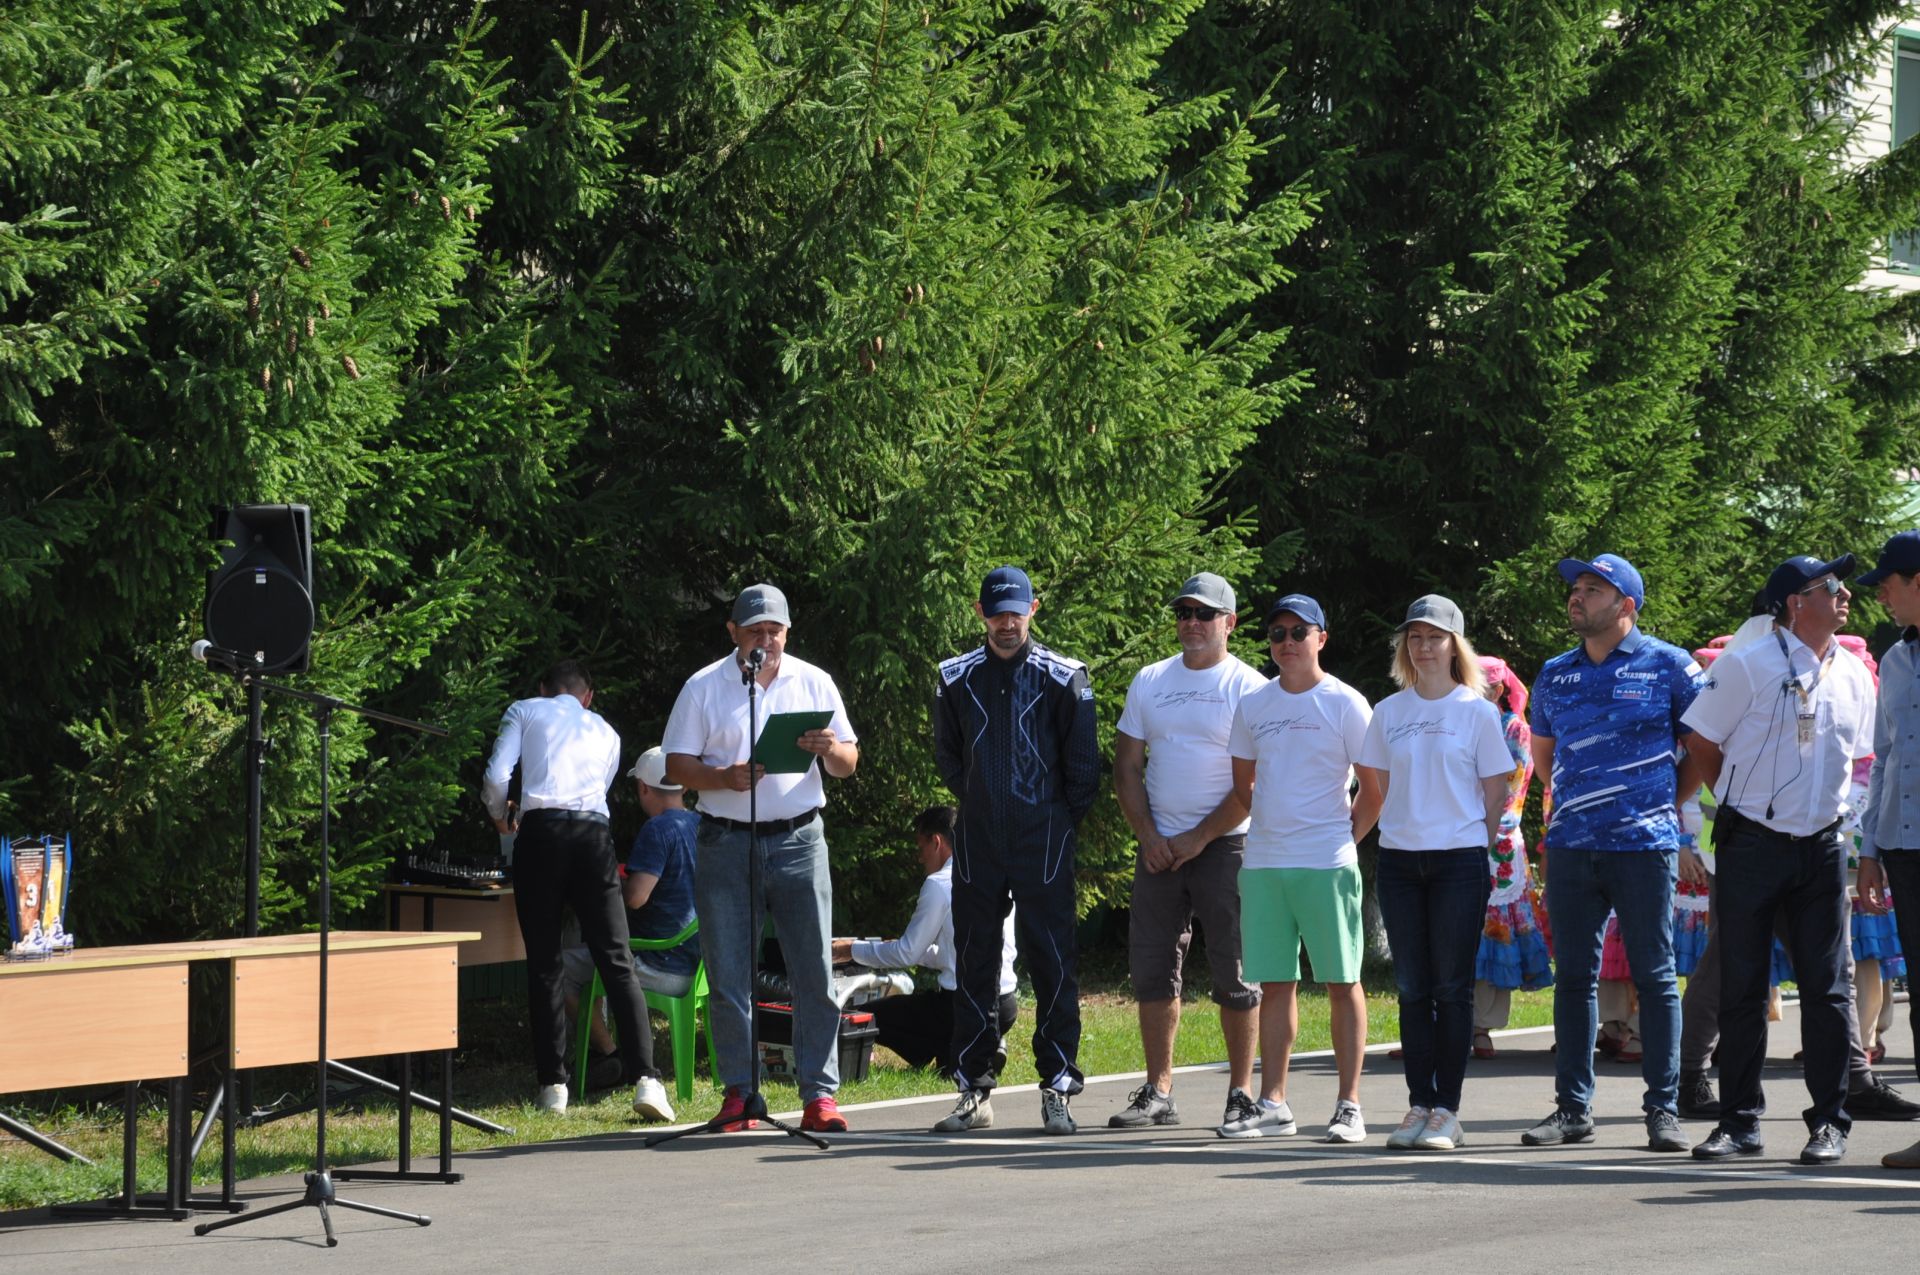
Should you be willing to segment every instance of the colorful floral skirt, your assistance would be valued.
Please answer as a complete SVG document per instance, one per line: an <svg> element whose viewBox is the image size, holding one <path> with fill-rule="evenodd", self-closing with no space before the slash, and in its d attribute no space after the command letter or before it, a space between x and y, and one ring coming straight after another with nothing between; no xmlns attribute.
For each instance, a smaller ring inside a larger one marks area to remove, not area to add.
<svg viewBox="0 0 1920 1275"><path fill-rule="evenodd" d="M1852 923L1852 944L1855 961L1876 960L1882 962L1882 977L1901 977L1906 971L1904 957L1899 945L1893 911L1875 916L1862 910L1860 902L1857 898L1853 903Z"/></svg>
<svg viewBox="0 0 1920 1275"><path fill-rule="evenodd" d="M1512 902L1488 907L1476 961L1476 978L1498 988L1536 990L1550 987L1553 982L1550 954L1546 937L1536 925L1533 903L1529 898L1523 897Z"/></svg>

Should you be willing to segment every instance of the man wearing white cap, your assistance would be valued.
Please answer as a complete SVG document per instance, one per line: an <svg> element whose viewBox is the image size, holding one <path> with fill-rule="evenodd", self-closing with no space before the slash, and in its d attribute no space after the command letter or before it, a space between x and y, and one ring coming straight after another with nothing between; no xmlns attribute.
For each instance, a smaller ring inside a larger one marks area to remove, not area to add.
<svg viewBox="0 0 1920 1275"><path fill-rule="evenodd" d="M700 793L696 852L696 899L709 981L718 1074L726 1089L718 1118L730 1132L757 1123L744 1115L757 1061L748 1054L752 997L750 960L763 912L771 914L793 989L795 1057L804 1109L801 1126L812 1132L845 1132L848 1124L837 1108L839 1010L831 993L831 882L823 820L826 774L843 780L854 773L860 752L839 690L827 672L784 651L791 623L786 597L776 586L756 583L737 595L727 627L735 649L691 676L680 691L664 733L665 779ZM804 732L791 741L817 760L798 773L770 773L748 761L752 739L747 681L758 686L758 717L763 728L775 714L813 710L829 713L828 726ZM759 858L762 898L749 898L749 854Z"/></svg>

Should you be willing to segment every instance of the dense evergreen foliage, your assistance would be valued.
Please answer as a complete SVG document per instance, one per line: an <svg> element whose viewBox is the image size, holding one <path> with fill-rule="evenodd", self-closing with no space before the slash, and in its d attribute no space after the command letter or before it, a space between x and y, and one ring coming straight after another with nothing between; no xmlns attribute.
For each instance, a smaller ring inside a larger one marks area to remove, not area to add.
<svg viewBox="0 0 1920 1275"><path fill-rule="evenodd" d="M185 660L211 562L207 508L252 499L314 506L320 624L308 686L453 728L438 743L337 719L335 842L343 902L365 903L395 851L483 844L478 767L500 709L556 654L584 654L630 756L655 740L681 678L721 652L726 598L755 578L779 582L795 605L793 650L841 679L866 755L830 815L841 921L881 926L911 888L904 825L936 790L925 726L935 661L978 641L969 601L985 568L1022 562L1043 593L1037 636L1093 665L1105 732L1134 669L1172 650L1165 594L1192 569L1226 572L1250 609L1275 585L1304 584L1330 603L1340 673L1377 674L1377 637L1414 594L1436 587L1463 600L1483 644L1529 662L1559 643L1552 559L1615 547L1646 567L1656 627L1688 640L1719 626L1784 552L1870 545L1914 436L1909 307L1854 287L1886 233L1916 220L1910 156L1849 166L1845 94L1894 7L1673 1L1600 5L828 0L817 4L611 1L568 12L525 0L286 0L248 5L25 0L0 12L0 726L0 828L72 828L80 849L78 925L89 939L230 931L239 912L241 728L235 691ZM268 924L305 924L318 812L313 730L297 705L273 704L267 804ZM1132 851L1107 801L1087 833L1086 901L1116 897Z"/></svg>

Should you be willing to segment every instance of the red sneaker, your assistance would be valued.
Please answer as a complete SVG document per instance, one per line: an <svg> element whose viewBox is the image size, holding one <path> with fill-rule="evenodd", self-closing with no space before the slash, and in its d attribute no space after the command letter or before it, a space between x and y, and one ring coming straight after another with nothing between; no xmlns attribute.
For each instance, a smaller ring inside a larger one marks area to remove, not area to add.
<svg viewBox="0 0 1920 1275"><path fill-rule="evenodd" d="M725 1091L722 1105L715 1119L721 1121L720 1132L736 1132L755 1129L758 1123L755 1119L737 1119L745 1112L745 1096L738 1086L729 1086Z"/></svg>
<svg viewBox="0 0 1920 1275"><path fill-rule="evenodd" d="M847 1120L840 1114L835 1098L830 1095L813 1099L805 1104L801 1124L802 1129L810 1132L823 1133L847 1132L849 1128Z"/></svg>

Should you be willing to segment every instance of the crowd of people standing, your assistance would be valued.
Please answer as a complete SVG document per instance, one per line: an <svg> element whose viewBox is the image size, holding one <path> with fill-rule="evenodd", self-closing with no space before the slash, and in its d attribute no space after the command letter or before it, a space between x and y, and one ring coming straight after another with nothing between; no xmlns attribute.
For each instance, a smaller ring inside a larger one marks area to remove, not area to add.
<svg viewBox="0 0 1920 1275"><path fill-rule="evenodd" d="M1211 572L1187 579L1172 602L1179 651L1138 671L1118 720L1111 782L1139 846L1130 911L1129 960L1147 1075L1113 1126L1177 1125L1172 1064L1186 959L1198 921L1229 1058L1222 1138L1297 1134L1287 1083L1303 977L1325 985L1339 1085L1326 1139L1362 1142L1366 928L1359 845L1378 828L1374 892L1392 959L1408 1106L1385 1143L1409 1151L1459 1148L1469 1059L1492 1056L1513 990L1553 988L1555 1107L1521 1141L1543 1146L1592 1140L1596 1042L1641 1068L1648 1149L1714 1159L1760 1153L1769 992L1783 974L1798 986L1809 1105L1802 1163L1837 1162L1854 1119L1920 1116L1871 1070L1888 968L1920 933L1920 906L1888 919L1892 901L1920 884L1920 634L1920 531L1895 537L1864 576L1904 631L1875 673L1838 634L1848 619L1853 556L1791 558L1771 574L1749 626L1692 654L1640 629L1647 586L1633 565L1614 553L1559 562L1573 647L1547 662L1529 687L1506 661L1476 653L1460 606L1438 594L1415 599L1395 632L1388 671L1399 690L1374 704L1321 666L1331 636L1319 601L1287 592L1263 611L1271 680L1228 650L1241 614L1232 586ZM1003 1054L1007 928L1035 991L1034 1049L1046 1132L1073 1133L1072 1097L1080 1091L1074 837L1101 781L1094 699L1085 664L1037 643L1029 628L1041 602L1024 570L1007 565L987 574L974 607L985 640L939 666L932 752L958 809L921 832L921 852L952 914L920 925L940 938L941 1005L951 1005L951 1045L929 1050L959 1091L943 1133L988 1127ZM832 677L784 651L791 620L779 589L755 584L735 600L729 653L689 679L673 710L655 769L664 783L698 792L694 892L712 995L722 1118L741 1124L754 1061L747 1056L749 926L765 908L779 933L794 991L794 1051L808 1129L845 1129L837 1104L823 779L853 773L859 745ZM589 951L607 981L626 1050L638 985L620 977L607 885L540 888L558 870L523 837L514 875L536 885L522 909L541 1081L557 1079L558 958L549 898L594 895ZM524 760L531 774L577 776L579 794L526 795L530 824L611 883L612 858L571 848L605 825L606 760L587 765ZM829 722L794 741L819 764L776 776L751 763L743 679L756 678L767 709L828 709ZM523 720L554 715L578 746L590 699L563 685L575 708L512 707L490 770L489 804ZM1537 779L1544 832L1530 856L1522 826ZM640 1043L624 1068L652 1097L650 1056ZM746 898L747 855L759 855L764 897ZM1680 1116L1715 1120L1703 1141L1687 1138ZM1871 976L1865 1039L1854 989ZM1705 1072L1716 1041L1722 1085L1717 1100ZM1920 1169L1920 1143L1885 1163ZM1857 900L1848 891L1849 853L1860 863Z"/></svg>

